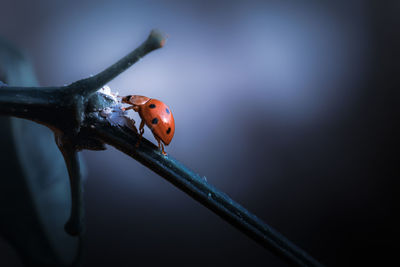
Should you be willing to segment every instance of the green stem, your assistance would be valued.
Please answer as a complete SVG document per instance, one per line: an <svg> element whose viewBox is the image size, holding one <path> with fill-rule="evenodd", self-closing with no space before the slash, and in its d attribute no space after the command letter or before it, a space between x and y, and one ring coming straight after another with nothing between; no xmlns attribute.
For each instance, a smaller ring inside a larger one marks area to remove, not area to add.
<svg viewBox="0 0 400 267"><path fill-rule="evenodd" d="M72 201L70 217L68 221L65 226L66 232L74 236L78 235L83 232L84 228L84 214L83 191L82 177L81 173L78 152L75 146L68 137L64 136L61 134L56 134L56 142L59 148L63 155L68 171L70 179L71 193L71 197Z"/></svg>
<svg viewBox="0 0 400 267"><path fill-rule="evenodd" d="M64 102L62 96L61 90L57 87L50 87L46 88L38 87L15 87L0 85L0 114L3 115L12 116L32 120L47 125L51 125L55 123L55 119L54 114L58 114L57 109L60 109Z"/></svg>
<svg viewBox="0 0 400 267"><path fill-rule="evenodd" d="M138 149L135 145L139 137L128 129L111 126L108 122L99 117L93 117L89 124L96 125L91 134L98 136L106 143L113 146L141 163L155 172L205 206L242 232L289 263L299 266L323 266L303 250L291 242L282 235L239 204L234 201L227 195L208 183L197 174L169 155L164 156L156 146L149 141L143 138Z"/></svg>
<svg viewBox="0 0 400 267"><path fill-rule="evenodd" d="M149 52L161 47L165 41L164 37L157 31L152 31L147 40L139 47L110 67L95 76L75 82L61 90L55 90L61 88L13 88L0 85L0 114L3 114L22 117L21 112L34 114L33 118L25 117L36 121L46 121L48 126L53 129L61 129L56 135L57 144L64 156L68 169L71 181L72 203L71 217L66 227L67 231L73 234L78 234L83 226L83 201L80 171L77 150L82 149L103 149L103 143L110 144L143 164L176 186L254 240L288 262L300 266L322 266L318 262L305 252L225 194L209 184L198 175L170 156L165 156L148 140L142 139L140 146L136 148L138 137L136 133L129 129L111 125L107 120L97 114L100 110L109 105L101 94L91 94L124 71Z"/></svg>
<svg viewBox="0 0 400 267"><path fill-rule="evenodd" d="M147 54L163 46L165 42L165 37L160 31L156 30L152 30L146 41L141 44L140 46L117 62L109 67L103 71L94 76L78 81L70 85L71 88L75 88L76 93L84 95L89 94L94 92L100 88L120 74L130 67Z"/></svg>

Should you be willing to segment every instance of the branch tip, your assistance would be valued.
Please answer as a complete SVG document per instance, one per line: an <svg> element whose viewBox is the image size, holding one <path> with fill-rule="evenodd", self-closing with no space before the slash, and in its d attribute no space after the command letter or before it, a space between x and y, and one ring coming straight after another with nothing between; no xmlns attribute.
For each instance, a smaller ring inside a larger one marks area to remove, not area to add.
<svg viewBox="0 0 400 267"><path fill-rule="evenodd" d="M151 46L155 49L156 49L160 48L164 46L168 37L166 34L157 29L153 29L150 34L147 40L147 43L152 45Z"/></svg>
<svg viewBox="0 0 400 267"><path fill-rule="evenodd" d="M140 59L149 53L155 50L164 46L166 41L167 35L156 29L153 29L147 39L138 47L130 53L103 71L94 76L84 79L78 81L70 85L69 87L73 88L74 92L81 95L88 95L93 93L136 63Z"/></svg>

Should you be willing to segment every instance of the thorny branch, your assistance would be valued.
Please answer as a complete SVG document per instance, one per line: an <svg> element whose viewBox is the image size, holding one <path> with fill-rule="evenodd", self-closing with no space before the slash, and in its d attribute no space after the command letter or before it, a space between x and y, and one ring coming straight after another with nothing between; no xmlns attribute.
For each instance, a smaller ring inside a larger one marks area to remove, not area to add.
<svg viewBox="0 0 400 267"><path fill-rule="evenodd" d="M0 82L0 115L7 115L31 120L47 126L54 131L57 144L63 155L70 175L72 199L72 208L70 218L65 228L67 232L73 235L79 235L82 231L84 222L82 187L79 162L77 152L83 149L100 150L105 149L105 144L111 145L135 159L155 172L173 184L261 245L290 263L301 266L322 266L305 252L226 195L208 183L198 175L170 156L162 154L150 141L143 139L139 147L135 146L138 136L133 125L120 108L120 104L107 89L98 90L108 82L124 71L148 53L163 46L165 42L165 38L159 31L153 30L146 41L132 52L105 70L92 77L80 80L69 85L60 87L10 87Z"/></svg>

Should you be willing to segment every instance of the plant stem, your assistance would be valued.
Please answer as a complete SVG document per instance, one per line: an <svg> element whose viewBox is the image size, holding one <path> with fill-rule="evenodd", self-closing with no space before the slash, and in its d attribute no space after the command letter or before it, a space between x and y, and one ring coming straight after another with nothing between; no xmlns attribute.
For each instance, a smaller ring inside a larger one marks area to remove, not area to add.
<svg viewBox="0 0 400 267"><path fill-rule="evenodd" d="M110 81L130 67L147 54L163 46L165 42L165 36L160 31L156 30L152 30L146 41L142 43L139 47L103 71L94 76L84 79L70 85L71 88L76 88L77 94L88 94L92 93L96 91Z"/></svg>
<svg viewBox="0 0 400 267"><path fill-rule="evenodd" d="M170 156L165 156L160 152L156 146L146 139L142 139L140 146L136 149L137 136L128 129L111 126L108 122L99 117L94 117L90 123L96 127L93 130L93 134L100 137L104 142L114 147L135 159L167 180L208 208L242 232L289 263L301 266L322 266L319 262L314 259L304 251L243 207L234 201L227 195L208 183L197 174L186 167L181 163Z"/></svg>
<svg viewBox="0 0 400 267"><path fill-rule="evenodd" d="M56 142L59 148L63 155L68 171L70 179L72 205L71 206L71 214L69 219L65 226L66 232L74 236L79 234L83 232L84 224L84 214L83 191L82 178L79 159L78 152L74 144L70 142L69 138L65 138L62 134L56 134Z"/></svg>
<svg viewBox="0 0 400 267"><path fill-rule="evenodd" d="M318 262L275 230L233 200L228 196L208 183L198 175L173 158L162 154L153 143L143 138L139 147L135 146L138 139L137 133L127 128L112 125L104 118L99 115L100 111L110 104L100 93L93 93L99 88L124 71L148 53L163 46L165 40L162 34L153 30L147 40L135 50L102 72L92 77L80 80L65 87L37 88L12 88L0 85L0 114L22 117L43 123L55 131L57 143L65 159L71 180L72 202L71 218L66 226L67 231L72 234L78 234L83 226L83 203L81 178L77 151L81 149L103 149L103 143L110 144L143 164L167 180L211 210L242 232L286 261L299 266L322 266ZM25 115L32 112L34 115Z"/></svg>
<svg viewBox="0 0 400 267"><path fill-rule="evenodd" d="M51 108L58 104L61 100L54 93L57 88L55 87L44 88L42 87L16 87L8 86L0 84L0 113L5 115L9 115L16 116L28 119L32 117L29 113L38 111L42 109L46 109Z"/></svg>

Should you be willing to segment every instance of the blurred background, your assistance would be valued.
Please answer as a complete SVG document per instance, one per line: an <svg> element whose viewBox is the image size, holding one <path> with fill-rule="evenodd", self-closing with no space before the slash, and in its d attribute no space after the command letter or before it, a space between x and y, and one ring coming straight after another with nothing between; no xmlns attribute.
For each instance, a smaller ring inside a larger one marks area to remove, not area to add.
<svg viewBox="0 0 400 267"><path fill-rule="evenodd" d="M166 151L215 185L323 263L329 266L347 266L388 263L395 257L393 241L398 231L395 227L394 214L398 189L397 158L389 156L395 151L395 127L398 123L399 47L399 2L357 1L66 1L32 1L0 0L0 34L23 50L33 64L40 84L44 86L63 85L99 72L138 46L154 27L167 33L169 38L165 47L150 54L108 85L121 95L137 94L159 99L171 107L176 123L175 137ZM285 264L147 168L109 146L104 152L82 151L88 174L85 190L87 221L87 239L85 243L85 266L285 266ZM0 239L0 266L21 266L18 257L7 243ZM155 142L147 127L145 137ZM139 123L139 115L131 113L132 117Z"/></svg>

